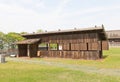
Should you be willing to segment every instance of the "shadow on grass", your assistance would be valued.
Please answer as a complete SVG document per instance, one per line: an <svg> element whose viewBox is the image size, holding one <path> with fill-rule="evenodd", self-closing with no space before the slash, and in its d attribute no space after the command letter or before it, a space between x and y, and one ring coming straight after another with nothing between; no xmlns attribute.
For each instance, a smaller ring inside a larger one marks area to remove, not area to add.
<svg viewBox="0 0 120 82"><path fill-rule="evenodd" d="M102 59L103 58L104 59L108 57L108 55L103 55Z"/></svg>

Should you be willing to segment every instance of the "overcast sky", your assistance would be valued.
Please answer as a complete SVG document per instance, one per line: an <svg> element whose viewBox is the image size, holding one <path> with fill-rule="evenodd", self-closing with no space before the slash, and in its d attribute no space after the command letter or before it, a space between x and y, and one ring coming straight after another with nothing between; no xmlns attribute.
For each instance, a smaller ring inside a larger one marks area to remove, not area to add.
<svg viewBox="0 0 120 82"><path fill-rule="evenodd" d="M120 28L120 0L0 0L0 31L5 32L11 32L9 31L16 32L23 32L23 31L31 33L39 29L51 31L52 30L62 29L60 30L66 29L81 28L92 27L96 25L100 26L101 25L103 24L104 25L106 30L110 30L115 29L115 30Z"/></svg>

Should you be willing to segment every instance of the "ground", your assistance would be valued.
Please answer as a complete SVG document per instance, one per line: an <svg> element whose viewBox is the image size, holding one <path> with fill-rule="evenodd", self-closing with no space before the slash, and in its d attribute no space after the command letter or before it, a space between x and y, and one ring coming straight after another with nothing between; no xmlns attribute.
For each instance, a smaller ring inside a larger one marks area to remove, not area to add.
<svg viewBox="0 0 120 82"><path fill-rule="evenodd" d="M0 82L62 82L60 81L65 82L120 82L120 48L110 48L110 50L108 51L104 51L104 58L100 60L78 60L73 59L49 58L34 58L30 59L22 58L6 58L7 63L0 64Z"/></svg>

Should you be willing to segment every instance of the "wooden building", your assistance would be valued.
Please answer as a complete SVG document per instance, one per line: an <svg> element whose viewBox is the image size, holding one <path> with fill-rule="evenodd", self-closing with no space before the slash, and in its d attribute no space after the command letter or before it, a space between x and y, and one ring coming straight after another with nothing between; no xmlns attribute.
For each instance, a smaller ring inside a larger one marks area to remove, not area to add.
<svg viewBox="0 0 120 82"><path fill-rule="evenodd" d="M110 31L106 31L107 36L109 41L109 46L112 47L120 47L120 30L108 30Z"/></svg>
<svg viewBox="0 0 120 82"><path fill-rule="evenodd" d="M98 59L102 58L102 51L104 50L108 50L108 42L106 34L103 26L99 27L96 27L81 29L66 30L62 31L61 30L54 32L45 32L33 34L29 34L23 35L22 36L26 38L26 40L18 42L17 41L18 47L18 52L19 50L18 57L24 56L35 57L37 56L42 57L54 57L65 58L82 59ZM44 49L40 49L38 45L43 43L47 45L45 47ZM56 45L56 48L54 49L49 46L52 44Z"/></svg>

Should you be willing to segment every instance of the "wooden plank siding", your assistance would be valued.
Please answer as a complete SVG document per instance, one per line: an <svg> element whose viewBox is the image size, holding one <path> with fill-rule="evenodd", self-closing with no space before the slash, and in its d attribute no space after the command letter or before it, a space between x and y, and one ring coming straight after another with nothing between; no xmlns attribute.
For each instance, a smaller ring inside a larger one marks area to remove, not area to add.
<svg viewBox="0 0 120 82"><path fill-rule="evenodd" d="M94 60L99 59L101 55L99 51L38 51L38 54L40 54L39 57L55 57L59 58L57 57L62 58L66 58L79 59L90 59Z"/></svg>
<svg viewBox="0 0 120 82"><path fill-rule="evenodd" d="M97 42L98 40L97 36L98 38L97 33L92 33L86 34L88 33L84 34L75 34L71 35L73 34L67 35L59 35L55 36L55 35L47 37L39 37L42 38L42 42L51 43L81 43L85 42L83 43L92 42Z"/></svg>
<svg viewBox="0 0 120 82"><path fill-rule="evenodd" d="M95 43L92 42L90 43L88 43L88 50L100 50L101 48L101 44L97 42L93 42Z"/></svg>
<svg viewBox="0 0 120 82"><path fill-rule="evenodd" d="M109 48L109 46L108 41L102 41L102 50L108 50Z"/></svg>
<svg viewBox="0 0 120 82"><path fill-rule="evenodd" d="M32 57L36 57L37 55L38 45L36 44L30 44L29 47L29 56Z"/></svg>
<svg viewBox="0 0 120 82"><path fill-rule="evenodd" d="M71 44L71 50L87 50L87 43L77 43L75 44Z"/></svg>

